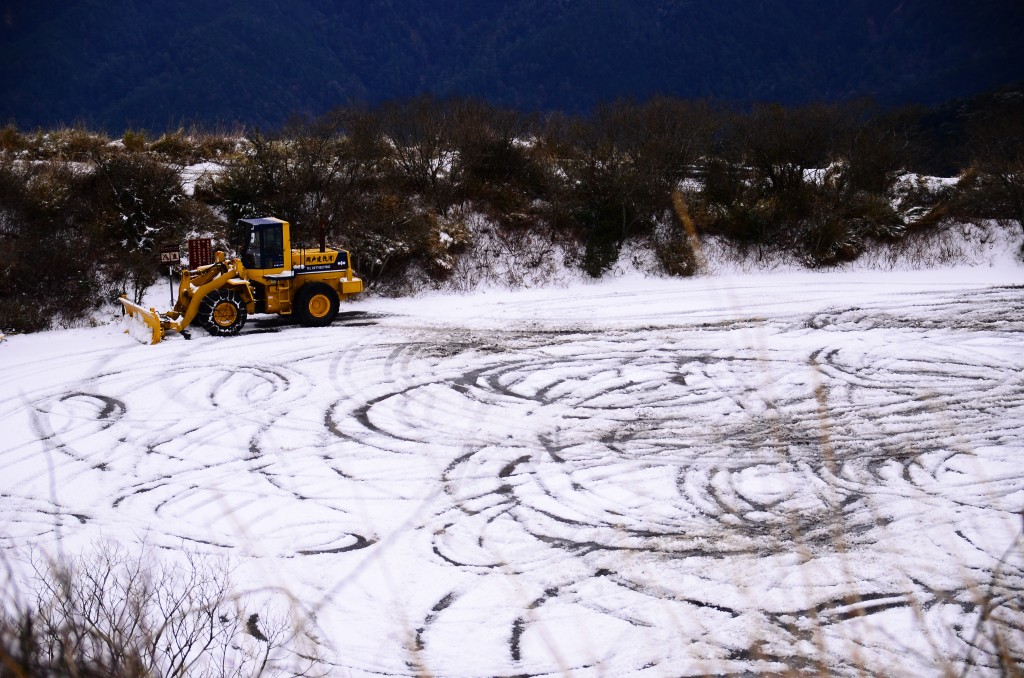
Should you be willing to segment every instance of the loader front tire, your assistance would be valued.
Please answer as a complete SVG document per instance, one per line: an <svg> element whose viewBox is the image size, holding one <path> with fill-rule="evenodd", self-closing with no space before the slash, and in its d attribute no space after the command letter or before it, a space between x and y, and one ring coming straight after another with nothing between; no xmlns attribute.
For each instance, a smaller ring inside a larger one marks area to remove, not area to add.
<svg viewBox="0 0 1024 678"><path fill-rule="evenodd" d="M213 336L229 336L237 334L247 319L247 313L245 304L239 294L230 290L221 289L210 292L201 302L197 320Z"/></svg>
<svg viewBox="0 0 1024 678"><path fill-rule="evenodd" d="M330 325L338 315L340 301L337 292L326 283L306 283L297 293L294 308L295 313L302 324L309 327L321 327Z"/></svg>

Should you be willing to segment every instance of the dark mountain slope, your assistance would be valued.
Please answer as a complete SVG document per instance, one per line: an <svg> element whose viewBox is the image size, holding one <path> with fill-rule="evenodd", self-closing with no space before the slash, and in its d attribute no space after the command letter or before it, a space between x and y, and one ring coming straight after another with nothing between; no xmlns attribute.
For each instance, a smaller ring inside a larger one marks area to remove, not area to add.
<svg viewBox="0 0 1024 678"><path fill-rule="evenodd" d="M374 102L424 92L473 95L501 104L533 109L583 110L615 97L663 93L686 97L715 97L736 101L770 100L790 103L871 95L886 103L939 102L1024 78L1024 3L991 0L957 3L911 0L455 0L440 3L417 0L215 0L201 5L183 0L0 0L0 121L14 120L21 128L80 121L116 131L128 126L161 128L191 121L275 125L294 112L317 113L350 100Z"/></svg>

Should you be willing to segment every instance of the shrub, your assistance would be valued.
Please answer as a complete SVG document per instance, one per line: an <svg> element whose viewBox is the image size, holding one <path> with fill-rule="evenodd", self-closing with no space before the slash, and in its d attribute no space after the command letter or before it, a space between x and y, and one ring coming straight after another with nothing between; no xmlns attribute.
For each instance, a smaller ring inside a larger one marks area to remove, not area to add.
<svg viewBox="0 0 1024 678"><path fill-rule="evenodd" d="M535 118L475 101L467 101L456 104L452 121L453 159L452 182L459 199L485 206L497 217L506 212L521 208L523 204L544 195L546 184L545 172L537 153L535 144L530 141L536 133Z"/></svg>
<svg viewBox="0 0 1024 678"><path fill-rule="evenodd" d="M710 161L704 179L704 189L692 207L691 215L697 232L704 234L719 235L737 244L742 250L755 249L760 260L771 250L779 248L783 245L785 217L778 208L778 201L751 172L721 160L715 159Z"/></svg>
<svg viewBox="0 0 1024 678"><path fill-rule="evenodd" d="M453 214L450 218L443 220L432 214L427 214L430 225L424 245L426 258L425 269L436 283L447 279L453 274L458 257L462 254L471 243L472 237L466 224L460 215Z"/></svg>
<svg viewBox="0 0 1024 678"><path fill-rule="evenodd" d="M290 220L296 245L336 242L352 250L363 275L378 289L400 290L405 275L436 282L451 274L471 237L456 227L465 214L478 213L495 232L495 242L518 242L521 228L554 244L566 263L598 277L613 267L626 241L647 242L667 272L690 276L700 268L696 237L706 235L759 260L776 253L794 257L812 267L853 260L875 244L940 227L946 220L995 219L1007 224L1024 221L1019 103L1015 97L997 98L970 121L973 161L955 188L898 180L921 118L920 111L881 112L870 105L785 107L765 104L743 112L723 112L703 103L657 97L643 104L617 100L584 117L553 114L542 119L478 102L421 97L370 108L347 106L315 119L296 118L272 135L174 130L147 144L144 131L125 130L120 145L78 126L25 137L9 126L0 131L0 153L7 153L7 184L0 198L0 240L14 255L0 266L0 304L19 327L38 327L45 317L71 322L117 288L140 293L157 276L153 252L159 245L217 225L213 208L231 225L240 218L273 215ZM193 196L183 195L174 167L216 158L227 170L199 184ZM96 270L84 271L53 243L74 242L77 255ZM29 257L57 274L32 273L16 260ZM227 227L229 245L241 248L240 234ZM45 161L41 166L12 169L14 161ZM683 210L672 198L686 186ZM63 295L62 313L47 300Z"/></svg>
<svg viewBox="0 0 1024 678"><path fill-rule="evenodd" d="M139 153L146 150L147 146L145 131L126 130L123 135L122 139L123 147L128 151L135 153Z"/></svg>
<svg viewBox="0 0 1024 678"><path fill-rule="evenodd" d="M85 162L93 159L104 152L110 143L109 138L102 134L92 132L82 127L71 127L45 132L38 130L36 136L28 145L27 151L30 157L42 160L54 160L78 162Z"/></svg>
<svg viewBox="0 0 1024 678"><path fill-rule="evenodd" d="M833 160L841 163L841 187L844 192L860 192L883 195L891 191L899 175L911 162L913 149L910 140L916 114L912 109L899 109L892 111L881 111L869 102L855 102L842 111L842 126L833 154Z"/></svg>
<svg viewBox="0 0 1024 678"><path fill-rule="evenodd" d="M157 253L162 245L179 243L188 232L212 220L208 211L183 193L180 178L176 170L142 153L119 152L109 154L96 164L94 171L89 175L91 192L94 197L93 218L97 239L106 245L106 251L96 260L110 284L118 290L131 292L136 301L141 301L142 293L155 282L159 274Z"/></svg>
<svg viewBox="0 0 1024 678"><path fill-rule="evenodd" d="M988 212L985 216L991 216L1007 221L1016 221L1020 228L1024 228L1024 96L1018 87L1017 91L998 92L982 111L971 119L968 130L972 153L971 166L977 173L977 184L973 187L978 199L977 207Z"/></svg>
<svg viewBox="0 0 1024 678"><path fill-rule="evenodd" d="M100 278L95 273L99 254L91 228L89 194L84 188L85 177L67 163L53 162L37 164L9 164L0 170L0 183L5 186L0 215L3 225L0 241L7 255L0 261L0 315L11 330L28 331L46 329L55 324L69 324L97 306L102 295Z"/></svg>
<svg viewBox="0 0 1024 678"><path fill-rule="evenodd" d="M429 245L437 224L436 215L418 208L410 198L396 193L364 195L358 204L359 214L345 224L344 239L352 249L354 266L372 287L385 294L395 294L404 288L403 276L416 262L430 264Z"/></svg>
<svg viewBox="0 0 1024 678"><path fill-rule="evenodd" d="M0 130L0 152L16 153L25 150L29 147L29 142L18 130L13 124L8 124Z"/></svg>
<svg viewBox="0 0 1024 678"><path fill-rule="evenodd" d="M196 144L185 134L183 128L171 133L164 133L147 148L166 162L181 165L190 165L198 161L201 157Z"/></svg>
<svg viewBox="0 0 1024 678"><path fill-rule="evenodd" d="M629 110L601 109L592 120L578 118L550 120L544 132L543 144L552 163L549 199L551 210L549 222L555 229L572 234L581 247L577 262L585 272L594 277L600 276L617 261L622 244L626 239L650 233L658 219L669 207L669 188L660 177L648 170L653 155L648 138L638 137L628 122L631 118Z"/></svg>
<svg viewBox="0 0 1024 678"><path fill-rule="evenodd" d="M245 133L241 130L232 131L226 130L219 132L194 129L189 132L188 137L194 150L196 161L223 161L231 158L238 154L244 145Z"/></svg>
<svg viewBox="0 0 1024 678"><path fill-rule="evenodd" d="M227 161L227 170L212 182L213 203L224 211L231 225L240 218L274 216L286 219L292 224L292 242L310 245L343 237L343 224L355 216L360 192L375 180L373 159L366 156L364 146L342 135L337 121L330 120L320 123L304 124L294 123L290 131L292 136L273 139L254 134L249 137L247 153ZM232 232L232 245L241 248L240 233Z"/></svg>
<svg viewBox="0 0 1024 678"><path fill-rule="evenodd" d="M186 232L212 220L208 209L183 193L177 171L142 153L106 148L88 162L60 160L21 162L4 152L0 157L0 241L6 255L0 263L0 313L8 330L30 331L75 323L122 292L129 291L138 299L160 274L155 255L161 245L180 242Z"/></svg>
<svg viewBox="0 0 1024 678"><path fill-rule="evenodd" d="M905 233L905 225L886 196L863 191L850 191L840 175L827 174L822 183L808 188L813 204L808 214L794 230L792 248L798 253L805 264L812 267L829 266L857 259L873 242L894 241Z"/></svg>
<svg viewBox="0 0 1024 678"><path fill-rule="evenodd" d="M595 278L599 277L613 266L617 260L623 240L621 225L620 206L608 203L598 203L581 206L573 212L573 218L585 234L581 267L589 275Z"/></svg>
<svg viewBox="0 0 1024 678"><path fill-rule="evenodd" d="M863 252L864 241L861 232L851 223L829 205L825 204L805 221L798 232L798 248L802 255L805 264L812 267L826 266L854 260Z"/></svg>
<svg viewBox="0 0 1024 678"><path fill-rule="evenodd" d="M653 240L654 252L666 273L673 276L690 277L700 272L704 267L700 254L699 245L695 224L690 214L685 197L681 191L675 191L672 197L674 221L661 225L655 231Z"/></svg>

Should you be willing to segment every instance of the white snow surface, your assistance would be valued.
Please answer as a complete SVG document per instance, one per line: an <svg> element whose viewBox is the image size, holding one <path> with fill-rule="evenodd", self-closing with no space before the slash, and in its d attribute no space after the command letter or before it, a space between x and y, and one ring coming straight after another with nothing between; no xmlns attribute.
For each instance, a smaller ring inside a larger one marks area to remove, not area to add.
<svg viewBox="0 0 1024 678"><path fill-rule="evenodd" d="M141 345L114 325L9 337L0 346L0 515L7 558L31 548L70 554L109 541L231 558L240 587L290 596L318 638L332 675L497 676L501 675L662 676L795 670L844 674L919 675L947 672L998 673L997 635L1018 662L1024 654L1022 510L1024 506L1024 270L1007 259L997 266L920 271L756 274L677 280L630 277L557 288L353 301L329 328L309 329L258 316L235 338L173 336L156 346Z"/></svg>

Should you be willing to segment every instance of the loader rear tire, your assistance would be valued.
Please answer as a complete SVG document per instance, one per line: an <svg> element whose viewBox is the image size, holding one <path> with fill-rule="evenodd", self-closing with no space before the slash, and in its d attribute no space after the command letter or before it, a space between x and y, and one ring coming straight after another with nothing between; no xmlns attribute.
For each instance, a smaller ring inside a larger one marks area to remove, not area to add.
<svg viewBox="0 0 1024 678"><path fill-rule="evenodd" d="M197 320L212 336L229 336L237 334L247 319L246 306L239 294L230 290L221 289L210 292L201 302Z"/></svg>
<svg viewBox="0 0 1024 678"><path fill-rule="evenodd" d="M330 325L338 315L340 301L337 292L326 283L306 283L297 293L294 308L294 312L302 324L309 327L321 327Z"/></svg>

